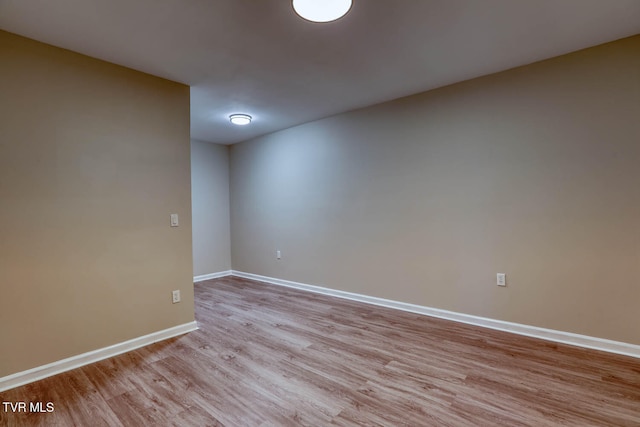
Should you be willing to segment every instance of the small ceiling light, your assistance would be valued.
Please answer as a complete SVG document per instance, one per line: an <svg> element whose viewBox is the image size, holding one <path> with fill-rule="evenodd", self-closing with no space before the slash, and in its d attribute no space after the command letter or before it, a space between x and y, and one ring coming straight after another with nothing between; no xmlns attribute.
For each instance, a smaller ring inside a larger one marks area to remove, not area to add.
<svg viewBox="0 0 640 427"><path fill-rule="evenodd" d="M242 126L247 125L251 123L252 118L250 115L244 114L233 114L229 116L229 118L231 123Z"/></svg>
<svg viewBox="0 0 640 427"><path fill-rule="evenodd" d="M292 4L294 9L298 15L307 20L314 22L330 22L338 19L346 14L350 9L352 5L352 0L292 0Z"/></svg>

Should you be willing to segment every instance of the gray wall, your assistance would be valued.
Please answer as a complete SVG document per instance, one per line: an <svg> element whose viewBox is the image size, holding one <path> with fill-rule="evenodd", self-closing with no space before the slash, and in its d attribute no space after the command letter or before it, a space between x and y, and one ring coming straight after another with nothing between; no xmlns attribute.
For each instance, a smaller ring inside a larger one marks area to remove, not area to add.
<svg viewBox="0 0 640 427"><path fill-rule="evenodd" d="M192 140L191 145L192 202L193 222L193 274L196 276L231 270L230 249L229 190L229 150L227 146Z"/></svg>
<svg viewBox="0 0 640 427"><path fill-rule="evenodd" d="M189 87L0 31L0 236L0 377L186 323L194 320L191 243ZM180 214L180 228L170 228L170 213ZM182 303L171 304L171 290L181 290Z"/></svg>
<svg viewBox="0 0 640 427"><path fill-rule="evenodd" d="M640 287L640 35L557 58L285 130L231 147L231 241L233 269L241 271L498 319L640 344L637 316ZM508 288L498 288L495 283L497 271L507 273ZM284 258L276 261L275 250L280 249Z"/></svg>

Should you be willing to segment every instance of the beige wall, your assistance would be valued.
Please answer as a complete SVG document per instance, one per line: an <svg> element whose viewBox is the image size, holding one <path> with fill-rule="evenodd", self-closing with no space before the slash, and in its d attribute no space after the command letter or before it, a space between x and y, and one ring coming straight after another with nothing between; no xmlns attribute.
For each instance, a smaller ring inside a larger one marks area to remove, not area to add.
<svg viewBox="0 0 640 427"><path fill-rule="evenodd" d="M196 276L231 270L230 249L229 189L229 150L227 146L192 140L191 145L191 158L193 230L193 274Z"/></svg>
<svg viewBox="0 0 640 427"><path fill-rule="evenodd" d="M189 134L189 87L5 33L0 31L0 221L0 377L194 320L191 245L190 163ZM171 293L171 289L181 289L183 303L171 304ZM180 214L180 228L169 228L169 213Z"/></svg>
<svg viewBox="0 0 640 427"><path fill-rule="evenodd" d="M640 344L637 307L640 300L640 59L640 35L576 53L285 130L231 147L231 224L233 269L242 271L498 319ZM498 288L495 283L497 271L507 273L508 288ZM275 250L280 249L284 258L276 261Z"/></svg>

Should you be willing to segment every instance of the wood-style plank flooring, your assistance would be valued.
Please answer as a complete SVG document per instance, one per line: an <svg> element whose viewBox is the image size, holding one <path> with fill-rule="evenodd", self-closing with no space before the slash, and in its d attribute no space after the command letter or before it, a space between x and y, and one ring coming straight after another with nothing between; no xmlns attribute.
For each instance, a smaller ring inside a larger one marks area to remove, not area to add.
<svg viewBox="0 0 640 427"><path fill-rule="evenodd" d="M55 412L42 414L11 414L0 408L0 425L16 426L315 426L640 426L640 360L572 347L467 325L251 281L229 277L196 284L196 316L200 330L0 394L0 401L54 402Z"/></svg>

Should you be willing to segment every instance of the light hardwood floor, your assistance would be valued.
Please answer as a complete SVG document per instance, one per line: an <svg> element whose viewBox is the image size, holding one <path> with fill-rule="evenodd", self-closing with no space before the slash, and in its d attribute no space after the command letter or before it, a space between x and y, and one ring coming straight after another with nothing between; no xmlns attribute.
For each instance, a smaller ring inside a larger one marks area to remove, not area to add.
<svg viewBox="0 0 640 427"><path fill-rule="evenodd" d="M52 401L56 411L46 414L10 414L0 409L0 425L85 426L331 426L640 426L640 360L572 347L520 336L241 279L228 277L196 284L196 316L200 330L0 394L0 401Z"/></svg>

